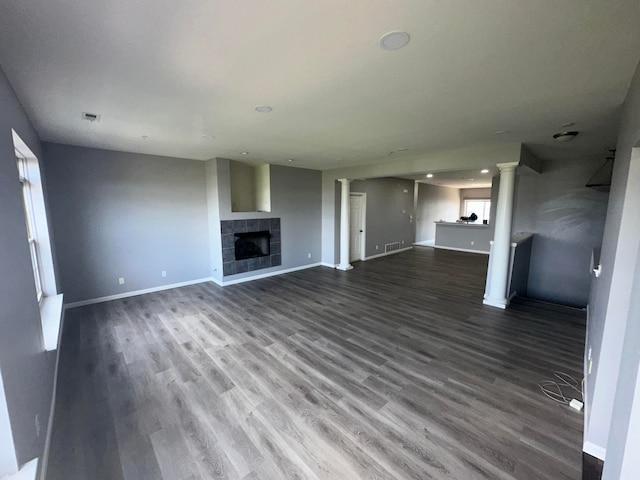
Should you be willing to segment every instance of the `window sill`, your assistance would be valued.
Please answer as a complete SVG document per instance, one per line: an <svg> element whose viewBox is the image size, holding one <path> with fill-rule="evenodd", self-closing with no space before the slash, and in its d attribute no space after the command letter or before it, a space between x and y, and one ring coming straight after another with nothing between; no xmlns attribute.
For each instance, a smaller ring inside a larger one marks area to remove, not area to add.
<svg viewBox="0 0 640 480"><path fill-rule="evenodd" d="M50 351L56 350L58 346L62 318L63 298L63 294L52 296L47 296L42 299L40 307L40 311L45 350Z"/></svg>
<svg viewBox="0 0 640 480"><path fill-rule="evenodd" d="M6 476L1 478L0 480L36 480L38 462L38 458L36 458L24 465L17 473Z"/></svg>

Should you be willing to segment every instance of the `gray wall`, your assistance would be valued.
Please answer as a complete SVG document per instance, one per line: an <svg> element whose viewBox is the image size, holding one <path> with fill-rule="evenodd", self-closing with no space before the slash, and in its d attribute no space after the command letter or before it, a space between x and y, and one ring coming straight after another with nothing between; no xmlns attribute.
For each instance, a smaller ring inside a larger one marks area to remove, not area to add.
<svg viewBox="0 0 640 480"><path fill-rule="evenodd" d="M38 158L42 169L43 158L39 139L2 70L0 71L0 168L0 367L5 395L0 394L0 409L8 412L11 423L11 434L4 429L0 429L0 477L7 473L12 463L23 463L42 454L43 446L51 400L55 354L45 352L27 238L26 227L11 130L15 130ZM37 437L34 420L37 413L40 419L41 433Z"/></svg>
<svg viewBox="0 0 640 480"><path fill-rule="evenodd" d="M44 143L46 169L53 227L58 245L59 270L66 303L92 299L170 284L210 277L205 169L205 162ZM125 285L119 285L118 277L125 277ZM163 269L168 275L161 277Z"/></svg>
<svg viewBox="0 0 640 480"><path fill-rule="evenodd" d="M607 455L603 479L634 479L640 470L640 458L638 454L640 450L640 378L639 374L640 352L640 255L636 261L633 287L631 293L631 301L626 330L624 334L624 343L622 353L622 360L615 397L610 433L607 444Z"/></svg>
<svg viewBox="0 0 640 480"><path fill-rule="evenodd" d="M590 300L589 319L587 327L587 349L592 348L593 368L591 374L585 372L587 398L585 428L587 432L585 439L585 449L589 443L605 449L610 435L610 426L612 421L615 395L621 395L624 389L632 386L617 386L620 368L633 361L627 349L623 349L624 336L629 321L638 321L630 307L631 290L634 280L636 260L639 254L640 224L637 217L640 206L640 152L631 153L633 148L640 146L640 68L638 66L624 103L617 144L617 149L601 254L602 275L594 283ZM634 399L635 408L640 408L639 399ZM635 348L640 349L639 340L636 336Z"/></svg>
<svg viewBox="0 0 640 480"><path fill-rule="evenodd" d="M450 248L476 251L485 253L489 253L490 249L490 242L493 238L493 230L491 226L477 225L451 224L439 224L436 228L436 240L435 245Z"/></svg>
<svg viewBox="0 0 640 480"><path fill-rule="evenodd" d="M224 277L225 282L312 264L319 263L321 255L322 227L321 209L322 195L322 175L321 171L275 165L270 166L271 198L271 212L232 212L231 205L230 178L230 160L221 158L208 161L216 168L217 189L209 188L208 193L216 196L219 214L218 224L211 227L211 231L220 236L220 220L268 218L281 218L281 234L282 264L278 266ZM221 258L215 254L215 260L220 262L219 272L222 267ZM213 205L216 201L209 200L209 204ZM213 174L208 176L213 182Z"/></svg>
<svg viewBox="0 0 640 480"><path fill-rule="evenodd" d="M459 218L460 214L460 190L456 188L449 188L421 183L417 183L416 220L416 236L415 241L420 242L435 239L436 229L434 222L441 220L453 222Z"/></svg>
<svg viewBox="0 0 640 480"><path fill-rule="evenodd" d="M583 307L587 305L590 283L590 262L592 250L601 245L608 194L584 187L588 180L604 162L604 158L600 156L593 158L578 158L543 162L543 174L535 176L518 176L515 204L513 232L535 232L532 248L528 287L528 297L571 306Z"/></svg>
<svg viewBox="0 0 640 480"><path fill-rule="evenodd" d="M366 233L365 258L384 253L384 246L389 243L400 242L400 248L408 247L412 245L414 237L414 224L409 220L414 211L414 181L396 178L378 178L374 179L352 181L350 192L366 193Z"/></svg>

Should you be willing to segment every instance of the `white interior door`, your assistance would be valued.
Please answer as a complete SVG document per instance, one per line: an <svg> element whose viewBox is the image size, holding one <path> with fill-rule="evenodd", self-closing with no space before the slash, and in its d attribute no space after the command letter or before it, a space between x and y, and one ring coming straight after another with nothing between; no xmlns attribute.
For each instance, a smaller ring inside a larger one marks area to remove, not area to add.
<svg viewBox="0 0 640 480"><path fill-rule="evenodd" d="M364 260L365 218L365 214L366 198L365 194L359 193L352 193L350 196L350 261L360 260Z"/></svg>

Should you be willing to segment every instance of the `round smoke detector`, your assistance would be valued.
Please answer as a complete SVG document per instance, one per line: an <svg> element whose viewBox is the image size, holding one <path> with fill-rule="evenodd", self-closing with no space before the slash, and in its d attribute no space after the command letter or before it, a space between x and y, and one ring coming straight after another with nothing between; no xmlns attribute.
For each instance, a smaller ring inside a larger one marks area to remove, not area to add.
<svg viewBox="0 0 640 480"><path fill-rule="evenodd" d="M407 45L410 39L410 35L406 32L402 31L393 31L385 34L380 38L380 47L386 50L397 50L402 48Z"/></svg>

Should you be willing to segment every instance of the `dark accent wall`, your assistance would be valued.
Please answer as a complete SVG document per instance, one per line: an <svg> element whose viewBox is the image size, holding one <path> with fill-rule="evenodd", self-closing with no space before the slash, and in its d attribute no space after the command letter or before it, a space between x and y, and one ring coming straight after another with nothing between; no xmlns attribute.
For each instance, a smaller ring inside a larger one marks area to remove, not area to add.
<svg viewBox="0 0 640 480"><path fill-rule="evenodd" d="M3 468L14 460L21 464L41 455L48 421L52 393L55 352L45 352L42 331L28 244L25 219L11 130L15 130L38 158L42 171L43 158L40 141L3 71L0 69L0 369L6 398L0 398L0 403L5 403L11 424L12 445L5 432L0 432L0 476L4 476ZM35 419L38 414L41 430L39 437L36 432ZM45 187L45 202L48 197Z"/></svg>
<svg viewBox="0 0 640 480"><path fill-rule="evenodd" d="M66 303L92 299L210 277L206 188L205 183L205 162L45 143L46 169L54 232L57 236L60 274ZM118 277L125 277L125 285L118 284ZM161 276L162 271L168 272L166 277Z"/></svg>
<svg viewBox="0 0 640 480"><path fill-rule="evenodd" d="M527 295L532 298L570 306L583 307L587 305L591 278L590 273L590 262L593 249L601 246L608 198L607 194L585 187L588 180L605 160L600 157L544 161L542 174L533 176L518 176L514 213L513 232L535 232L532 248Z"/></svg>

